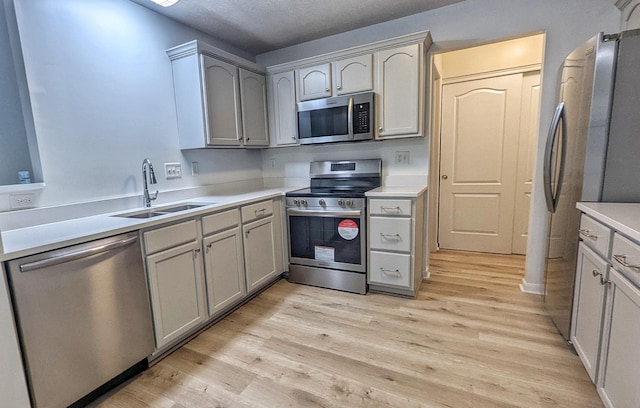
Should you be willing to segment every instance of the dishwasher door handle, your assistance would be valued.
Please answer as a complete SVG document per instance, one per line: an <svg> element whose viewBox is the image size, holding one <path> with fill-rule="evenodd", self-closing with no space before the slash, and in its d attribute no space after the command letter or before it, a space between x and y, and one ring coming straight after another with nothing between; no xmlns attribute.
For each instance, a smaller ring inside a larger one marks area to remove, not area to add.
<svg viewBox="0 0 640 408"><path fill-rule="evenodd" d="M60 255L33 262L22 264L19 266L20 272L26 272L64 263L80 259L129 245L139 238L135 236L120 240L74 252L64 253Z"/></svg>

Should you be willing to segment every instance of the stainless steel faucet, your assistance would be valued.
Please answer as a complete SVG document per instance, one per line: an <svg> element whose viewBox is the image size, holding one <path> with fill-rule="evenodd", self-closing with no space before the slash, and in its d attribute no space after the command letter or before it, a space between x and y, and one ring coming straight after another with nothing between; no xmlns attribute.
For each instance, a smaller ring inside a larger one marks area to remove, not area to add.
<svg viewBox="0 0 640 408"><path fill-rule="evenodd" d="M142 173L144 189L143 193L144 197L144 203L145 207L151 207L151 201L156 200L158 193L158 189L154 194L150 194L148 188L148 184L157 184L155 173L150 159L145 158L142 165ZM149 180L147 183L147 166L149 170Z"/></svg>

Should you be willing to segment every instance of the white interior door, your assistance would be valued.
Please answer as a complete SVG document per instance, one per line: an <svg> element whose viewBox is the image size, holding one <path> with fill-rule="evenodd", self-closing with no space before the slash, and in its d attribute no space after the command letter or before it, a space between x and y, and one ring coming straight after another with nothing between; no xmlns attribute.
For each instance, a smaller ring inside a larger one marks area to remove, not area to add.
<svg viewBox="0 0 640 408"><path fill-rule="evenodd" d="M440 188L439 244L441 248L498 253L511 253L514 215L522 85L522 73L481 79L443 85L442 114Z"/></svg>

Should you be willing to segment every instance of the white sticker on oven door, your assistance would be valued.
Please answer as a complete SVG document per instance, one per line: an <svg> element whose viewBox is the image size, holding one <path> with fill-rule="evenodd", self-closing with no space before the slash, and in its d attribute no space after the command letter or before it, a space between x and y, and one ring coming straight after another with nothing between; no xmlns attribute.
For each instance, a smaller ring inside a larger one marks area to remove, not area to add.
<svg viewBox="0 0 640 408"><path fill-rule="evenodd" d="M315 248L315 260L324 261L328 261L333 262L335 259L335 249L331 247L321 246L316 245Z"/></svg>
<svg viewBox="0 0 640 408"><path fill-rule="evenodd" d="M338 225L338 232L341 237L346 240L352 240L357 237L359 232L359 228L356 222L352 220L348 219L343 219Z"/></svg>

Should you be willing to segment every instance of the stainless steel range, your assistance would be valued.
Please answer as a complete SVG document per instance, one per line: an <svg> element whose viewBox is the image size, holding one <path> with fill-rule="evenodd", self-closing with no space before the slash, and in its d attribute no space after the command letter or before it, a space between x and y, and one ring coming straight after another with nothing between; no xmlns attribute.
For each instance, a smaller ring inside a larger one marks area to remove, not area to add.
<svg viewBox="0 0 640 408"><path fill-rule="evenodd" d="M286 193L287 218L289 233L289 281L294 282L364 294L367 290L366 277L366 206L365 191L381 186L381 159L376 159L344 161L315 161L310 163L311 184L309 188Z"/></svg>

